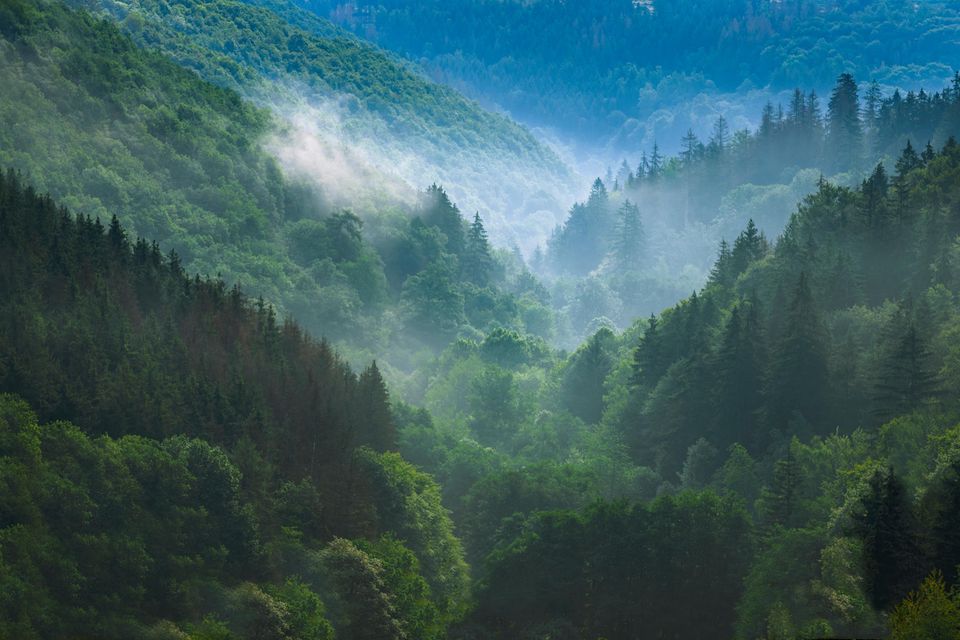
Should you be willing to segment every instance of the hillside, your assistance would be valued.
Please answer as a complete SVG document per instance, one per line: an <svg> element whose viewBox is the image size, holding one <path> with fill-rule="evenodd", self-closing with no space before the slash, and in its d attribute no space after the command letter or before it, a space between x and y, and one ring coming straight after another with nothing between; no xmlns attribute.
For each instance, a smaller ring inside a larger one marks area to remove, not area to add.
<svg viewBox="0 0 960 640"><path fill-rule="evenodd" d="M480 211L498 245L528 244L531 235L543 234L542 227L551 225L573 192L570 173L560 160L526 130L504 116L488 112L450 88L432 82L411 65L333 27L329 23L281 1L258 2L178 0L169 4L148 0L126 3L104 0L98 3L76 2L77 6L98 8L114 18L137 43L160 50L209 81L232 89L275 112L288 128L268 144L289 174L308 178L332 196L337 204L356 207L371 192L386 190L392 197L410 202L411 192L435 183L444 185L465 211Z"/></svg>
<svg viewBox="0 0 960 640"><path fill-rule="evenodd" d="M112 24L54 2L29 3L14 1L3 4L0 80L7 89L0 97L0 161L23 172L41 190L50 192L71 208L105 221L115 214L133 235L153 238L167 249L175 249L186 269L235 284L277 306L281 315L294 314L313 334L335 339L363 359L374 351L394 365L409 368L411 356L421 349L441 348L459 332L485 331L491 325L525 328L550 336L550 319L542 304L507 282L506 263L515 277L518 268L509 256L495 262L481 221L470 244L467 222L440 187L408 192L409 205L388 192L352 203L355 213L343 210L311 180L286 177L278 161L262 145L284 125L276 116L245 101L235 91L211 84L159 53L137 47ZM474 251L481 263L474 272L464 251Z"/></svg>
<svg viewBox="0 0 960 640"><path fill-rule="evenodd" d="M396 435L386 390L375 363L357 375L325 343L312 340L294 322L279 323L271 309L220 282L186 274L175 252L163 255L156 244L130 237L114 218L107 227L86 216L75 216L7 172L0 182L0 487L0 636L12 638L167 638L320 639L366 627L379 638L442 637L445 627L462 616L469 590L467 569L435 483L393 453Z"/></svg>
<svg viewBox="0 0 960 640"><path fill-rule="evenodd" d="M611 144L621 153L658 140L670 146L690 127L703 136L719 110L739 128L747 124L765 100L799 85L825 91L842 71L892 87L916 88L920 83L939 84L954 72L946 63L956 46L960 17L953 3L935 1L880 3L839 0L801 0L736 2L729 0L684 0L677 2L614 0L584 3L543 0L532 2L463 1L406 3L393 0L346 4L333 0L300 0L301 5L368 39L420 63L433 76L485 101L501 104L522 121L553 127L589 148Z"/></svg>

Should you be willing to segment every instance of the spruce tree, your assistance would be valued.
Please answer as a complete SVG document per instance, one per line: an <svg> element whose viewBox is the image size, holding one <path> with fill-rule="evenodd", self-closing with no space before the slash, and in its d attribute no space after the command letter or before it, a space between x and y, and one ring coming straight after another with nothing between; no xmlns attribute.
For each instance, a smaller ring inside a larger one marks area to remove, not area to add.
<svg viewBox="0 0 960 640"><path fill-rule="evenodd" d="M634 385L640 386L651 390L660 378L664 374L671 363L669 356L665 348L663 336L661 335L660 322L656 316L651 313L647 328L634 352L633 371L631 380Z"/></svg>
<svg viewBox="0 0 960 640"><path fill-rule="evenodd" d="M827 149L829 154L828 161L833 168L839 171L846 171L856 168L861 158L862 142L862 129L860 117L857 85L851 74L845 73L839 76L828 104L827 129Z"/></svg>
<svg viewBox="0 0 960 640"><path fill-rule="evenodd" d="M757 416L762 404L763 371L765 362L762 333L755 304L736 304L733 309L724 329L716 359L716 411L717 419L716 434L713 440L722 450L736 442L756 452L763 443L758 431Z"/></svg>
<svg viewBox="0 0 960 640"><path fill-rule="evenodd" d="M860 512L854 515L853 530L862 542L864 551L864 574L867 592L873 605L879 610L888 611L914 588L922 577L921 555L917 535L917 522L906 488L891 468L886 471L876 471L870 480L867 493L862 499Z"/></svg>
<svg viewBox="0 0 960 640"><path fill-rule="evenodd" d="M381 452L391 450L397 450L396 431L392 415L388 391L375 361L359 375L357 396L360 404L360 422L358 429L360 444Z"/></svg>
<svg viewBox="0 0 960 640"><path fill-rule="evenodd" d="M459 210L451 201L443 187L433 184L426 190L421 203L420 216L425 224L438 228L446 237L446 250L450 253L457 255L462 253L464 245L464 222Z"/></svg>
<svg viewBox="0 0 960 640"><path fill-rule="evenodd" d="M461 274L464 279L481 287L489 285L493 263L490 246L484 226L478 212L477 212L466 234L464 251L461 261Z"/></svg>
<svg viewBox="0 0 960 640"><path fill-rule="evenodd" d="M617 232L613 242L613 255L616 267L619 271L636 270L642 255L642 246L644 235L639 208L629 200L625 200L619 211L619 220Z"/></svg>
<svg viewBox="0 0 960 640"><path fill-rule="evenodd" d="M745 230L736 238L731 254L731 260L734 277L738 276L746 270L753 262L762 258L766 251L766 240L755 225L754 221L750 219Z"/></svg>
<svg viewBox="0 0 960 640"><path fill-rule="evenodd" d="M876 413L880 419L887 419L910 412L918 407L925 400L935 395L938 381L929 363L930 354L913 321L909 321L899 335L885 337L892 341L892 345L882 363L875 386Z"/></svg>
<svg viewBox="0 0 960 640"><path fill-rule="evenodd" d="M782 430L787 428L796 413L814 427L821 426L827 411L829 396L826 333L818 312L805 274L801 273L784 322L783 333L777 345L773 358L773 365L768 383L766 410L770 427Z"/></svg>

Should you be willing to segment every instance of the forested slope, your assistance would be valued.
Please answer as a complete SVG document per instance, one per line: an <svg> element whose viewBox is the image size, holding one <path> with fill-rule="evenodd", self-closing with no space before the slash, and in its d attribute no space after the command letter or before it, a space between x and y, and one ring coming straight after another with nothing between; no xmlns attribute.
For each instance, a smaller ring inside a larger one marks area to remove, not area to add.
<svg viewBox="0 0 960 640"><path fill-rule="evenodd" d="M27 3L11 0L2 4L2 82L6 89L0 97L0 161L23 172L38 189L49 192L81 213L107 220L114 214L133 234L151 238L177 251L186 270L225 279L277 305L280 315L294 314L310 331L347 344L354 352L375 350L399 366L417 350L444 346L459 331L485 330L493 322L550 335L550 318L541 301L508 294L502 266L493 260L483 223L474 217L475 235L468 234L468 225L442 188L425 184L423 193L408 192L409 204L388 194L376 207L359 203L358 215L334 205L317 190L315 181L285 177L278 163L261 145L276 130L277 118L245 101L235 92L204 81L159 53L138 48L112 24L54 2ZM438 327L419 322L427 314Z"/></svg>
<svg viewBox="0 0 960 640"><path fill-rule="evenodd" d="M0 377L0 482L4 489L0 503L0 635L7 637L178 637L297 638L332 638L331 620L342 637L442 637L445 627L463 615L469 590L467 568L434 482L394 454L396 436L386 389L375 364L355 375L325 342L315 342L291 322L278 323L271 307L250 301L237 289L186 274L175 252L162 256L156 244L130 238L114 218L108 229L88 216L75 217L7 172L0 182Z"/></svg>
<svg viewBox="0 0 960 640"><path fill-rule="evenodd" d="M121 3L108 1L73 3L111 15L133 39L143 46L157 48L210 81L233 89L274 110L289 126L269 143L290 173L309 176L336 204L358 207L366 200L383 204L383 194L410 201L403 188L422 189L434 182L446 185L452 195L466 210L481 212L499 243L528 245L530 234L538 235L543 216L560 212L571 192L570 173L557 156L528 131L503 115L488 112L447 86L430 81L412 65L332 26L329 22L280 0L241 2L231 0Z"/></svg>
<svg viewBox="0 0 960 640"><path fill-rule="evenodd" d="M703 133L717 112L752 118L749 108L766 97L750 93L768 87L773 94L800 85L820 90L828 88L838 74L845 72L892 87L944 80L953 72L947 63L956 45L959 14L949 2L869 3L853 1L785 0L780 2L715 0L656 1L606 0L584 3L543 0L535 2L459 1L344 3L333 0L300 0L299 4L370 40L419 62L437 78L464 87L466 91L501 104L526 121L551 125L591 146L611 142L623 151L669 137L670 146L691 125Z"/></svg>

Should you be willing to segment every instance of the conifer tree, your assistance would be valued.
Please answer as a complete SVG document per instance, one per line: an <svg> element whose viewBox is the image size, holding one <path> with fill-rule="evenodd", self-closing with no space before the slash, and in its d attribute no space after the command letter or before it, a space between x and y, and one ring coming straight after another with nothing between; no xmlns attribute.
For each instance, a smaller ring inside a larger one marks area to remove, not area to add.
<svg viewBox="0 0 960 640"><path fill-rule="evenodd" d="M795 414L799 414L802 418L815 427L820 425L826 413L829 396L828 391L829 387L825 332L804 272L800 278L792 297L784 324L783 333L775 350L767 394L767 416L772 428L785 429Z"/></svg>
<svg viewBox="0 0 960 640"><path fill-rule="evenodd" d="M457 255L461 254L464 244L464 222L459 210L452 202L442 186L432 184L426 191L422 200L420 216L425 224L438 228L446 237L446 248L448 252Z"/></svg>
<svg viewBox="0 0 960 640"><path fill-rule="evenodd" d="M758 413L762 405L762 389L765 360L762 334L755 304L740 304L734 306L724 330L716 360L716 409L717 421L715 442L722 450L734 443L739 443L756 452L761 444L758 434Z"/></svg>
<svg viewBox="0 0 960 640"><path fill-rule="evenodd" d="M886 337L892 342L892 347L882 362L875 388L876 413L882 420L909 412L915 409L925 400L934 396L937 388L937 379L929 364L929 352L913 321L909 321L900 334Z"/></svg>
<svg viewBox="0 0 960 640"><path fill-rule="evenodd" d="M614 258L617 269L623 271L636 269L641 258L644 235L639 208L629 200L625 200L619 211L619 222L617 232L613 242Z"/></svg>
<svg viewBox="0 0 960 640"><path fill-rule="evenodd" d="M487 286L490 281L493 262L490 246L484 226L478 212L477 212L467 232L464 251L461 261L461 271L464 279L479 286Z"/></svg>
<svg viewBox="0 0 960 640"><path fill-rule="evenodd" d="M635 385L651 389L655 386L659 379L670 365L670 360L665 348L660 330L660 323L657 317L651 313L647 327L634 353L632 381Z"/></svg>
<svg viewBox="0 0 960 640"><path fill-rule="evenodd" d="M753 262L762 258L766 251L766 240L755 225L754 221L750 219L745 229L736 239L731 254L731 267L735 278L744 272Z"/></svg>
<svg viewBox="0 0 960 640"><path fill-rule="evenodd" d="M649 161L649 165L647 171L647 175L651 181L655 181L660 178L663 170L663 157L659 151L658 143L655 140Z"/></svg>
<svg viewBox="0 0 960 640"><path fill-rule="evenodd" d="M869 228L882 228L886 225L887 213L887 195L889 183L883 164L879 162L869 177L861 183L862 205L864 224Z"/></svg>
<svg viewBox="0 0 960 640"><path fill-rule="evenodd" d="M835 169L845 171L855 168L860 160L862 147L862 128L860 117L857 85L851 74L845 73L839 76L828 104L827 127L827 148L829 155L828 160Z"/></svg>
<svg viewBox="0 0 960 640"><path fill-rule="evenodd" d="M867 591L873 605L879 610L888 611L917 585L922 575L921 555L917 537L917 522L906 488L891 467L886 472L877 470L870 479L868 491L862 500L861 511L854 516L854 531L863 543L864 551L864 573Z"/></svg>
<svg viewBox="0 0 960 640"><path fill-rule="evenodd" d="M380 452L396 449L396 430L393 420L387 388L375 361L358 377L358 391L357 395L360 405L361 422L358 426L360 437L359 443Z"/></svg>

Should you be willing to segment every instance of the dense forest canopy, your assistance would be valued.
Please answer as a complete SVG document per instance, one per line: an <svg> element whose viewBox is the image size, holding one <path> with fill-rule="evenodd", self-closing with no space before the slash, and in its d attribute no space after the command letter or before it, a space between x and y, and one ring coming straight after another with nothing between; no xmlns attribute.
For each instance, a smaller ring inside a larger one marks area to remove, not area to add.
<svg viewBox="0 0 960 640"><path fill-rule="evenodd" d="M564 167L532 132L425 78L420 70L304 9L274 0L0 1L0 317L0 637L184 640L547 640L659 638L778 640L829 637L960 638L960 78L945 66L954 34L952 7L933 3L554 3L306 5L342 25L440 68L458 41L488 102L500 100L495 83L569 72L552 93L534 82L512 98L578 121L594 136L638 77L686 78L735 93L742 82L790 89L786 102L761 104L751 128L714 113L707 135L689 126L673 145L648 140L555 209ZM389 172L411 151L451 172ZM490 180L501 183L481 208L470 199ZM522 249L496 227L515 218ZM544 27L522 44L515 38L535 17ZM915 91L906 75L938 81ZM450 183L476 163L474 182Z"/></svg>
<svg viewBox="0 0 960 640"><path fill-rule="evenodd" d="M625 151L658 136L672 144L690 125L703 135L718 111L745 121L767 96L801 85L822 91L843 71L893 87L940 81L950 76L959 13L951 2L869 2L838 0L685 0L677 1L635 0L499 2L494 0L341 2L337 0L299 0L299 4L372 41L399 52L422 65L434 76L503 106L524 121L557 128L567 138L577 138L587 148L608 143Z"/></svg>

